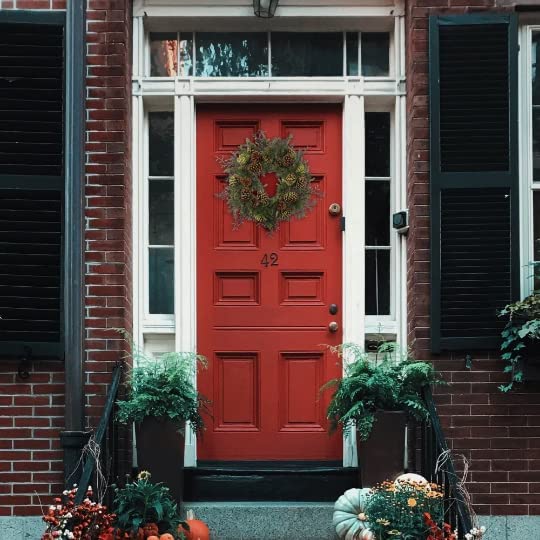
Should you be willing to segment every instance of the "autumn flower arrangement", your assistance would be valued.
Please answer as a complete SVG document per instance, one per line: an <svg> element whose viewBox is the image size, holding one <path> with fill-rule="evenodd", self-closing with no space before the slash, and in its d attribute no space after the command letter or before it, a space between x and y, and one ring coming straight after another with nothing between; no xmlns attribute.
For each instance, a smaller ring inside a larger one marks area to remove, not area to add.
<svg viewBox="0 0 540 540"><path fill-rule="evenodd" d="M76 485L71 490L63 491L63 499L59 497L54 499L54 504L49 507L47 513L43 516L43 520L46 524L46 530L40 540L115 540L114 523L116 516L108 511L105 505L92 501L93 494L92 487L88 487L87 495L81 504L75 504L75 498L77 491Z"/></svg>
<svg viewBox="0 0 540 540"><path fill-rule="evenodd" d="M394 482L386 482L374 488L372 494L368 500L365 512L370 523L370 529L373 533L375 538L383 540L397 539L410 540L431 540L436 539L455 540L456 536L444 522L443 494L438 485L423 481L407 480L398 480ZM425 521L425 516L429 516L430 522L442 531L443 536L427 536L429 527Z"/></svg>

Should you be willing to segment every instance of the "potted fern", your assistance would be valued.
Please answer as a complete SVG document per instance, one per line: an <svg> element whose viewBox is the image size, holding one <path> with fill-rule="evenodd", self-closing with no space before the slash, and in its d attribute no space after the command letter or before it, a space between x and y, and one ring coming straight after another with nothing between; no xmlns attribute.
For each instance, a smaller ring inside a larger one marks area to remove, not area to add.
<svg viewBox="0 0 540 540"><path fill-rule="evenodd" d="M327 412L331 432L342 426L347 437L356 434L361 486L371 487L389 478L395 477L406 469L406 428L408 420L428 421L429 414L422 397L422 391L425 386L443 382L431 363L412 359L408 354L402 354L394 344L383 343L373 359L356 344L346 344L331 348L344 362L344 377L330 381L323 386L323 390L332 389L333 393Z"/></svg>
<svg viewBox="0 0 540 540"><path fill-rule="evenodd" d="M195 376L197 367L206 365L205 358L194 353L173 352L164 354L156 358L147 356L135 347L133 357L135 366L131 371L129 378L126 398L117 402L118 407L117 418L122 423L135 423L138 467L151 472L154 481L166 483L170 488L172 496L178 501L182 501L184 453L184 439L186 423L196 432L202 431L205 426L200 412L206 410L207 402L198 392L195 385Z"/></svg>

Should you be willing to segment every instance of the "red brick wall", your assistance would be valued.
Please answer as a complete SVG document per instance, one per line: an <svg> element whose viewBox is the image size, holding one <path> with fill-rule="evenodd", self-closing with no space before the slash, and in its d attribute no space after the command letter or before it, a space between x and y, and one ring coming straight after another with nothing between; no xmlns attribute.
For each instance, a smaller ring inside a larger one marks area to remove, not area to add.
<svg viewBox="0 0 540 540"><path fill-rule="evenodd" d="M87 23L87 54L86 223L86 410L88 427L95 426L101 414L114 363L125 355L125 342L114 328L131 329L131 219L130 128L131 0L88 0ZM64 370L61 362L33 362L29 379L23 380L17 376L17 362L0 362L0 488L0 515L40 515L42 504L46 505L62 490L63 466L59 435L64 427ZM0 9L65 9L66 0L1 0ZM121 432L120 457L124 470L130 469L128 432Z"/></svg>
<svg viewBox="0 0 540 540"><path fill-rule="evenodd" d="M470 460L471 470L469 486L477 512L483 514L540 514L540 387L524 385L509 395L502 394L496 387L508 377L502 373L503 366L496 351L473 351L472 370L465 369L464 353L432 358L451 385L440 392L436 397L445 432L451 446ZM408 202L412 227L408 240L408 280L409 310L408 326L409 342L419 358L431 359L429 305L430 295L429 208L428 29L429 14L460 13L490 9L502 3L498 0L408 0L407 6L408 179Z"/></svg>

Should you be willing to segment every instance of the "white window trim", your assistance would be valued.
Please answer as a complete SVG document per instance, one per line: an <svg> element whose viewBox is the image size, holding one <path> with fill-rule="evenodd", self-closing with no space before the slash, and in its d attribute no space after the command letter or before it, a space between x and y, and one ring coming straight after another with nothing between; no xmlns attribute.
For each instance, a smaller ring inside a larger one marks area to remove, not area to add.
<svg viewBox="0 0 540 540"><path fill-rule="evenodd" d="M391 317L378 317L368 321L365 315L365 261L365 231L364 132L364 110L391 111L392 212L405 208L406 113L405 104L405 36L404 17L397 12L394 16L393 42L392 61L396 78L333 77L329 78L228 78L152 78L144 76L148 46L145 40L144 17L135 16L133 30L133 196L134 338L137 343L143 343L145 334L175 332L176 351L194 351L196 347L196 290L195 117L195 107L197 102L343 102L343 212L347 219L343 242L343 340L364 343L366 331L374 325L396 334L399 345L406 345L406 250L404 237L391 233L394 262L392 280L394 309ZM140 242L148 216L145 203L145 113L150 108L175 110L175 305L180 307L175 314L175 325L159 320L154 323L144 318L145 265ZM357 465L354 438L344 439L343 466ZM186 441L185 465L196 466L196 438L191 432Z"/></svg>
<svg viewBox="0 0 540 540"><path fill-rule="evenodd" d="M519 145L520 163L519 170L520 186L520 240L521 248L520 252L521 276L521 298L525 297L533 291L532 267L528 264L534 260L534 251L533 244L534 238L533 201L532 192L540 189L540 182L533 183L533 158L532 143L533 139L532 112L532 75L531 66L532 34L540 31L540 24L538 25L524 25L520 27L519 34L520 57L518 82L519 86L520 116Z"/></svg>

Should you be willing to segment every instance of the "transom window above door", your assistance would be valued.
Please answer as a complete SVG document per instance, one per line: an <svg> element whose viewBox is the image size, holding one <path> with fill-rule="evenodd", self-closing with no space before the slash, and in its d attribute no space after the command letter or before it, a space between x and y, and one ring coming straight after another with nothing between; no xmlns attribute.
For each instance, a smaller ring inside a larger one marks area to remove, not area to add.
<svg viewBox="0 0 540 540"><path fill-rule="evenodd" d="M390 32L339 32L149 32L149 58L148 67L149 75L153 77L333 77L340 76L389 77L392 72L390 62L391 36Z"/></svg>

